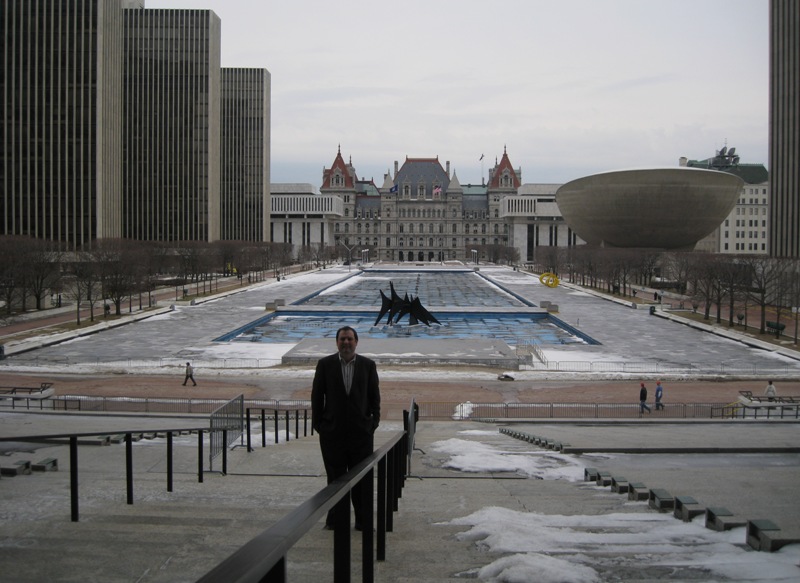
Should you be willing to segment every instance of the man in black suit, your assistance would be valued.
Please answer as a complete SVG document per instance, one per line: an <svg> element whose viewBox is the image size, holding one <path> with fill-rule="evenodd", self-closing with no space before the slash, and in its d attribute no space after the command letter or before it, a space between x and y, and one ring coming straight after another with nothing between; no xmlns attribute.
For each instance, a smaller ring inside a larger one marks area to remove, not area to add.
<svg viewBox="0 0 800 583"><path fill-rule="evenodd" d="M321 452L329 484L373 453L373 435L380 422L380 401L379 380L376 364L373 360L356 354L358 334L352 327L344 326L337 331L336 340L338 352L318 360L312 387L312 426L319 435ZM352 501L355 512L355 528L360 531L362 525L359 505L361 489L357 486L352 489ZM333 509L326 519L326 528L333 529Z"/></svg>

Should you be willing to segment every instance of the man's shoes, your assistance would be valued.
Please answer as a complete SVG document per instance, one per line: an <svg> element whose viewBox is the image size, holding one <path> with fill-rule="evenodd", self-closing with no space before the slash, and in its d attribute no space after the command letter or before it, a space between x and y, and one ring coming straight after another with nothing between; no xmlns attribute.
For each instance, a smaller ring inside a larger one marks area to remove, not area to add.
<svg viewBox="0 0 800 583"><path fill-rule="evenodd" d="M334 526L326 523L323 527L323 530L327 530L331 531L334 530Z"/></svg>
<svg viewBox="0 0 800 583"><path fill-rule="evenodd" d="M357 522L356 522L354 527L356 531L362 531L363 529L361 523Z"/></svg>

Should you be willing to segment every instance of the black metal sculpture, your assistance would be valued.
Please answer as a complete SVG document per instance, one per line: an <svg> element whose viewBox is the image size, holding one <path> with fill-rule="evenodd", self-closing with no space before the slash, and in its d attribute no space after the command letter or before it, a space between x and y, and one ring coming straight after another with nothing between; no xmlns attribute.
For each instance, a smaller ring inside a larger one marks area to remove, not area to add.
<svg viewBox="0 0 800 583"><path fill-rule="evenodd" d="M374 325L378 325L383 316L388 314L387 323L390 326L397 324L403 316L409 315L409 325L415 325L421 322L429 327L432 323L441 324L435 317L423 307L418 297L410 299L407 292L402 300L394 289L393 282L390 282L390 291L391 297L387 297L384 292L380 290L382 304L380 312L376 320Z"/></svg>

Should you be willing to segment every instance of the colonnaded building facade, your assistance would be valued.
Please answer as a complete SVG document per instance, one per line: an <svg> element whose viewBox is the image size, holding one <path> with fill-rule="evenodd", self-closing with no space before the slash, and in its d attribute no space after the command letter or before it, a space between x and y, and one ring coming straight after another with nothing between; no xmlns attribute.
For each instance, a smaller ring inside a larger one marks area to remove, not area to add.
<svg viewBox="0 0 800 583"><path fill-rule="evenodd" d="M351 258L404 262L433 262L496 259L525 263L535 261L537 247L570 247L583 243L564 221L554 201L559 184L522 184L521 169L514 169L506 151L489 171L488 182L480 185L461 184L448 162L442 165L438 158L406 158L401 166L396 160L393 172L386 174L380 187L371 180L360 180L351 159L346 163L339 149L330 168L324 168L319 194L314 194L310 185L272 185L271 241L289 243L301 247L335 246L345 250ZM509 254L509 250L517 250L519 255Z"/></svg>

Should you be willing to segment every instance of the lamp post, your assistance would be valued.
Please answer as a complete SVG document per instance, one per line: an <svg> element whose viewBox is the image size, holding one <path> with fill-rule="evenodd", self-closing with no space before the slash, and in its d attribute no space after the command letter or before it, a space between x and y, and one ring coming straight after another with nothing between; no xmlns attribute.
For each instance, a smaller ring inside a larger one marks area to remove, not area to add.
<svg viewBox="0 0 800 583"><path fill-rule="evenodd" d="M348 271L349 273L351 269L352 259L352 251L355 247L355 245L348 247L346 244L342 243L341 244L348 252Z"/></svg>

